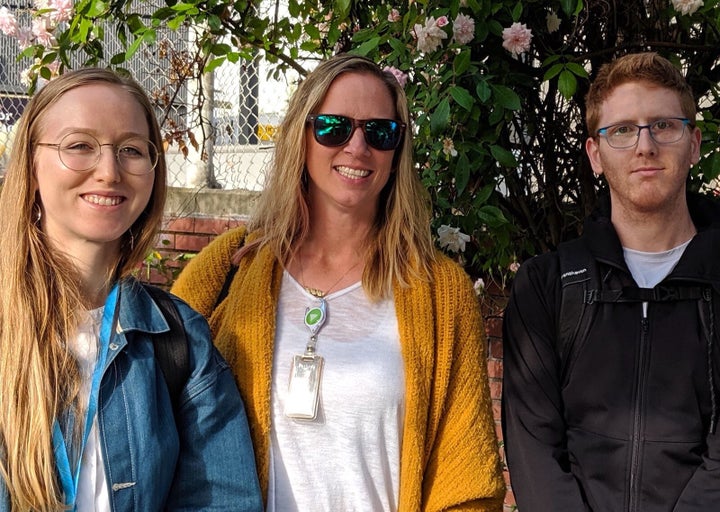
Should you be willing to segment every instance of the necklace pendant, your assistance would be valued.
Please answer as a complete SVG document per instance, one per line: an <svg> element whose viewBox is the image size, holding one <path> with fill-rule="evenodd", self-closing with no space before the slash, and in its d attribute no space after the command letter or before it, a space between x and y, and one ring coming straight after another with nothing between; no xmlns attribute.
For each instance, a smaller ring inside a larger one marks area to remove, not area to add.
<svg viewBox="0 0 720 512"><path fill-rule="evenodd" d="M307 292L315 297L319 298L323 298L325 296L325 292L319 289L310 287L304 287Z"/></svg>

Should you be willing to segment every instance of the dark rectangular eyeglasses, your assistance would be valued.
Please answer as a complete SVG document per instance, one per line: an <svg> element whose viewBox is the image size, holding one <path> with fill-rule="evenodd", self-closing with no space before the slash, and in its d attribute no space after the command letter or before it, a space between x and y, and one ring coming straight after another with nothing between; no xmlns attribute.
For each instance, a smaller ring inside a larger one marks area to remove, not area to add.
<svg viewBox="0 0 720 512"><path fill-rule="evenodd" d="M312 124L314 137L319 144L330 147L342 146L350 140L355 130L359 127L363 130L366 143L371 147L383 151L395 150L400 144L406 125L400 121L389 119L373 119L359 120L344 116L328 114L307 115L306 122Z"/></svg>
<svg viewBox="0 0 720 512"><path fill-rule="evenodd" d="M641 131L647 128L650 136L657 144L671 144L680 140L684 135L686 126L694 127L690 120L686 118L677 117L667 118L659 119L650 124L643 125L639 125L631 123L617 123L598 129L597 135L605 138L607 142L612 148L619 149L626 149L634 146L638 143Z"/></svg>

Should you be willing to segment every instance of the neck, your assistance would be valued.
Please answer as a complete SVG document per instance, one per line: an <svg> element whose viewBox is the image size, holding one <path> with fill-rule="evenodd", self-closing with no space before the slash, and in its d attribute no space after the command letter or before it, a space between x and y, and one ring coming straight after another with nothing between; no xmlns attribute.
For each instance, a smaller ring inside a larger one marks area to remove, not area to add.
<svg viewBox="0 0 720 512"><path fill-rule="evenodd" d="M644 252L659 252L672 249L691 239L697 232L688 210L687 206L684 202L682 208L669 211L654 212L650 214L636 215L623 215L621 211L616 214L613 207L612 221L623 247Z"/></svg>
<svg viewBox="0 0 720 512"><path fill-rule="evenodd" d="M98 244L86 243L79 247L57 247L66 253L77 268L82 285L83 294L88 302L89 307L95 308L103 305L109 292L110 282L110 273L117 261L118 247L114 245L110 247L106 244Z"/></svg>
<svg viewBox="0 0 720 512"><path fill-rule="evenodd" d="M313 216L310 230L307 236L296 249L293 258L287 266L288 271L313 295L323 296L346 287L361 280L363 271L367 244L367 236L371 226L362 223L346 221L347 219L339 218L329 221Z"/></svg>
<svg viewBox="0 0 720 512"><path fill-rule="evenodd" d="M373 219L359 219L350 215L324 214L311 214L308 233L302 245L311 247L316 251L335 253L345 247L352 251L356 251L365 246L367 236L372 227Z"/></svg>

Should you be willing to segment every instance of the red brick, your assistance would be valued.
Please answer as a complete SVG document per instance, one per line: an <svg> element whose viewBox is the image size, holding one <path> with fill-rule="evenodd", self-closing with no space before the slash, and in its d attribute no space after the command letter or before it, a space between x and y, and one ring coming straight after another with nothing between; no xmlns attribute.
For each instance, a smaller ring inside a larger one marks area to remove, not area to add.
<svg viewBox="0 0 720 512"><path fill-rule="evenodd" d="M487 362L488 368L488 373L489 377L493 378L502 378L503 372L503 365L501 360L496 359L492 359Z"/></svg>
<svg viewBox="0 0 720 512"><path fill-rule="evenodd" d="M491 378L489 383L490 389L490 394L491 398L496 399L500 399L502 396L502 381L499 379L495 379Z"/></svg>
<svg viewBox="0 0 720 512"><path fill-rule="evenodd" d="M488 337L502 338L502 318L495 316L486 319L485 326L485 330Z"/></svg>
<svg viewBox="0 0 720 512"><path fill-rule="evenodd" d="M210 240L210 237L202 235L197 235L177 234L176 239L175 248L180 251L185 251L198 252L208 244Z"/></svg>
<svg viewBox="0 0 720 512"><path fill-rule="evenodd" d="M501 403L499 399L493 399L492 402L492 407L493 415L494 419L499 420L501 419Z"/></svg>
<svg viewBox="0 0 720 512"><path fill-rule="evenodd" d="M496 435L500 444L500 448L501 460L505 461L504 460L504 454L502 446L503 446L503 441L502 426L500 421L496 421L495 423L495 427Z"/></svg>
<svg viewBox="0 0 720 512"><path fill-rule="evenodd" d="M194 228L195 218L191 217L180 217L168 219L164 231L171 231L183 233L194 233Z"/></svg>
<svg viewBox="0 0 720 512"><path fill-rule="evenodd" d="M158 272L157 269L144 267L139 273L138 277L141 281L157 285L167 285L171 284L167 276Z"/></svg>
<svg viewBox="0 0 720 512"><path fill-rule="evenodd" d="M241 219L230 219L228 222L228 229L232 229L241 225L243 225L247 222Z"/></svg>
<svg viewBox="0 0 720 512"><path fill-rule="evenodd" d="M506 506L513 507L516 506L516 502L513 494L511 490L507 490L509 491L506 491L505 504ZM510 509L513 510L512 508Z"/></svg>
<svg viewBox="0 0 720 512"><path fill-rule="evenodd" d="M228 230L229 223L227 218L223 218L217 217L215 218L207 217L195 218L194 233L199 234L217 235L223 233Z"/></svg>
<svg viewBox="0 0 720 512"><path fill-rule="evenodd" d="M159 250L171 250L175 248L175 234L163 232L159 233L158 241L155 247Z"/></svg>
<svg viewBox="0 0 720 512"><path fill-rule="evenodd" d="M489 355L491 359L503 359L503 344L501 339L491 339L489 345Z"/></svg>

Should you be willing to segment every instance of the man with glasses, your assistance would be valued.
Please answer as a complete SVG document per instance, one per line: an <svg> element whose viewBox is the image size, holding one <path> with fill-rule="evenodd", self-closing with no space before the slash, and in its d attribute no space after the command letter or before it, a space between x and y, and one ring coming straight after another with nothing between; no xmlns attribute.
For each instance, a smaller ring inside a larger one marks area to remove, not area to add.
<svg viewBox="0 0 720 512"><path fill-rule="evenodd" d="M539 256L525 263L516 277L504 321L504 377L503 430L512 486L521 512L546 511L640 512L720 510L720 443L717 432L718 412L720 304L720 211L713 200L686 192L689 168L699 160L701 135L695 124L696 111L692 91L680 72L668 61L652 52L627 55L602 67L587 96L587 153L595 173L605 178L610 195L586 221L581 238L561 245L558 252Z"/></svg>

